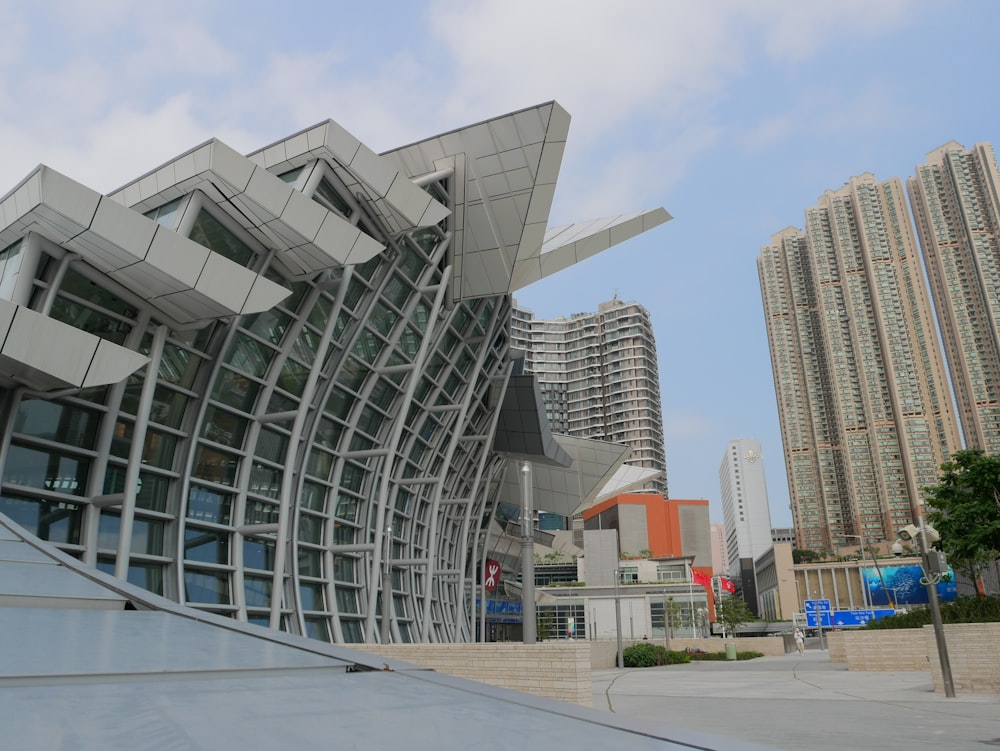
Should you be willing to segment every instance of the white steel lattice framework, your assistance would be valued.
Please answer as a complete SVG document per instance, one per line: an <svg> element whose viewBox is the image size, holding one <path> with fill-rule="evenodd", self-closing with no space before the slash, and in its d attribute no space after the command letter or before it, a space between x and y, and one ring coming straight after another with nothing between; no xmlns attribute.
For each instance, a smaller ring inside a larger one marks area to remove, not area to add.
<svg viewBox="0 0 1000 751"><path fill-rule="evenodd" d="M512 291L670 219L662 208L556 231L545 226L570 118L556 103L547 103L378 156L330 120L245 157L213 139L106 197L42 166L0 201L0 421L0 512L79 559L183 604L330 642L474 640L478 574L489 551L488 532L509 456L493 447L512 364L509 350Z"/></svg>

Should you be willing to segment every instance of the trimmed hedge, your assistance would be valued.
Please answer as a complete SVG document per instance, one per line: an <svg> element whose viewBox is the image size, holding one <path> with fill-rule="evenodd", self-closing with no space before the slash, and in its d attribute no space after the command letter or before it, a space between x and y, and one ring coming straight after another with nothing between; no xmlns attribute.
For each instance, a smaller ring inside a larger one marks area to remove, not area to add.
<svg viewBox="0 0 1000 751"><path fill-rule="evenodd" d="M691 659L687 653L678 651L668 650L663 646L647 642L643 642L624 649L622 655L624 662L624 667L649 667L661 665L688 663Z"/></svg>
<svg viewBox="0 0 1000 751"><path fill-rule="evenodd" d="M976 623L1000 621L1000 597L994 596L982 598L971 596L961 596L952 602L941 603L942 623ZM872 629L918 628L931 623L930 609L926 608L918 608L905 613L870 621L865 628Z"/></svg>
<svg viewBox="0 0 1000 751"><path fill-rule="evenodd" d="M727 659L725 652L702 652L700 653L692 653L689 657L694 661L723 661ZM736 656L737 660L749 660L764 656L764 654L756 651L737 651Z"/></svg>

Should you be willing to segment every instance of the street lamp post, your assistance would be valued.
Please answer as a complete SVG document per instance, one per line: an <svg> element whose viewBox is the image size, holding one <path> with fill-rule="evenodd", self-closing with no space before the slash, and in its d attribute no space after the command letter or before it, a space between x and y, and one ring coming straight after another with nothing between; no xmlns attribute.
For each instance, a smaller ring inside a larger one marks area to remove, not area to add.
<svg viewBox="0 0 1000 751"><path fill-rule="evenodd" d="M942 574L931 566L927 537L932 534L932 541L938 539L937 531L930 527L921 518L919 527L910 525L897 532L898 536L905 540L917 539L921 557L923 572L921 583L926 587L931 618L942 672L942 680L946 697L954 699L955 693L953 679L944 631L936 585L941 581Z"/></svg>
<svg viewBox="0 0 1000 751"><path fill-rule="evenodd" d="M522 586L521 590L522 600L522 628L523 644L536 644L537 638L536 609L535 605L533 512L531 465L526 460L521 466L522 482L521 543Z"/></svg>
<svg viewBox="0 0 1000 751"><path fill-rule="evenodd" d="M621 570L617 568L614 571L614 594L616 622L617 648L618 668L624 668L622 627L620 599L619 592L619 581Z"/></svg>

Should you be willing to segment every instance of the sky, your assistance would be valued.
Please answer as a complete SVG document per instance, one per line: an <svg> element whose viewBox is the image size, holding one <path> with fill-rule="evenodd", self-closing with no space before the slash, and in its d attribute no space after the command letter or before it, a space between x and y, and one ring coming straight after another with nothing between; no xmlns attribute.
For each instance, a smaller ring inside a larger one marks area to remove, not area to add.
<svg viewBox="0 0 1000 751"><path fill-rule="evenodd" d="M555 99L571 114L572 122L550 222L552 226L663 206L674 220L517 294L518 303L543 319L591 311L616 296L648 308L657 338L670 498L709 498L712 521L722 521L718 471L728 440L753 437L762 443L773 526L791 526L779 424L756 266L758 251L780 229L803 225L804 210L857 174L907 178L928 152L953 139L966 146L1000 139L1000 45L996 44L1000 5L992 0L753 0L436 0L385 2L210 0L137 3L130 0L54 0L33 4L0 0L5 42L0 48L0 193L8 192L41 162L105 194L214 136L245 154L331 117L377 152Z"/></svg>

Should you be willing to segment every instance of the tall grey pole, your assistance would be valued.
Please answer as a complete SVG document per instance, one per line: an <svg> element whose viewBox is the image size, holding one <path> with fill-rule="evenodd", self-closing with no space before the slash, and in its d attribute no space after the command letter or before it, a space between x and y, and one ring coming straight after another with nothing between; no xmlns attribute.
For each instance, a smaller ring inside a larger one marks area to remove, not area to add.
<svg viewBox="0 0 1000 751"><path fill-rule="evenodd" d="M380 640L382 644L389 644L390 630L392 599L391 562L390 564L392 536L392 526L387 526L385 530L384 539L382 565L382 607Z"/></svg>
<svg viewBox="0 0 1000 751"><path fill-rule="evenodd" d="M532 487L531 467L529 462L523 461L521 467L522 484L521 545L522 567L522 623L523 644L533 644L537 642L537 626L536 621L534 555Z"/></svg>
<svg viewBox="0 0 1000 751"><path fill-rule="evenodd" d="M619 668L624 668L622 627L619 591L619 587L620 569L614 569L614 593L616 621L617 647L617 664Z"/></svg>
<svg viewBox="0 0 1000 751"><path fill-rule="evenodd" d="M942 673L943 684L946 697L955 698L955 693L951 668L944 632L937 589L938 578L931 573L926 534L926 527L922 519L917 537L919 544L924 573L923 581L927 590L932 622Z"/></svg>

